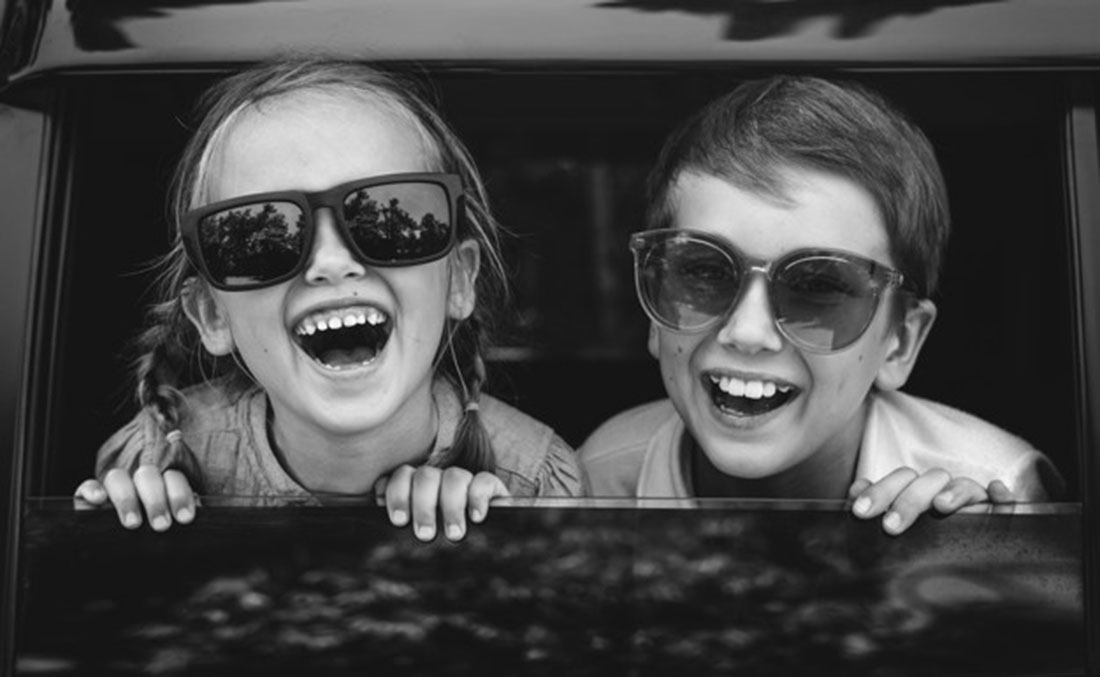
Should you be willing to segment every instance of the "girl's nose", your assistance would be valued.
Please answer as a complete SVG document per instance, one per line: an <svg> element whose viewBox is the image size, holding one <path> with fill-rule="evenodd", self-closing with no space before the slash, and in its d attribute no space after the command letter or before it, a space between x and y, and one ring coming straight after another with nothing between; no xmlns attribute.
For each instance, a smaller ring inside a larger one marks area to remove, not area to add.
<svg viewBox="0 0 1100 677"><path fill-rule="evenodd" d="M773 310L770 305L767 292L767 281L763 275L756 274L750 278L748 287L744 292L732 312L720 328L717 339L720 343L733 347L739 351L748 354L754 354L763 350L777 352L783 349L783 339L776 326Z"/></svg>
<svg viewBox="0 0 1100 677"><path fill-rule="evenodd" d="M346 245L337 230L333 215L328 209L320 209L315 214L315 231L310 259L305 272L305 279L312 284L335 283L344 279L362 277L366 272L366 268Z"/></svg>

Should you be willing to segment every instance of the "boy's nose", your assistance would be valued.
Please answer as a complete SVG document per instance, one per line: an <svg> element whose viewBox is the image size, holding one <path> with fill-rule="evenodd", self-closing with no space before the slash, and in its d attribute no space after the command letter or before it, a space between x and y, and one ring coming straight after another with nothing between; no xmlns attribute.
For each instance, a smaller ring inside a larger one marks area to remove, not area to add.
<svg viewBox="0 0 1100 677"><path fill-rule="evenodd" d="M344 279L360 277L365 274L366 269L344 242L338 233L333 215L329 209L323 208L314 213L315 230L311 254L305 273L306 280L312 284L333 283Z"/></svg>
<svg viewBox="0 0 1100 677"><path fill-rule="evenodd" d="M763 275L756 274L749 279L749 285L726 320L720 327L717 338L720 343L731 346L746 354L754 354L763 350L778 352L783 349L783 339L777 328L767 292L767 282Z"/></svg>

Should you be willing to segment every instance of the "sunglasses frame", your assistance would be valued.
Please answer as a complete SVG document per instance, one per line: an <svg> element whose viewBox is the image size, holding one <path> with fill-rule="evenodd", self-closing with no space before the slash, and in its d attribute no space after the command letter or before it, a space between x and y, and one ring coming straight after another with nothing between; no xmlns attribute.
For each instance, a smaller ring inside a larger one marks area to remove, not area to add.
<svg viewBox="0 0 1100 677"><path fill-rule="evenodd" d="M207 282L217 289L225 291L246 291L270 287L293 278L306 268L311 257L316 230L316 211L323 207L332 210L337 230L344 244L359 262L375 267L401 267L427 263L441 259L451 252L455 246L462 212L463 192L461 176L449 173L395 173L345 182L325 190L312 192L296 190L277 191L245 195L195 208L185 213L180 224L181 237L187 257ZM307 216L301 256L291 270L272 279L256 283L226 285L215 280L206 264L199 238L199 228L203 219L215 213L251 204L261 204L267 202L293 203ZM343 201L350 193L364 188L403 183L435 184L443 188L451 213L448 243L440 252L414 259L395 261L377 260L364 254L352 238L343 213Z"/></svg>
<svg viewBox="0 0 1100 677"><path fill-rule="evenodd" d="M744 279L748 281L754 273L762 274L766 281L767 294L774 322L780 334L797 347L810 352L824 354L839 352L855 343L867 330L878 311L884 291L891 287L904 288L905 279L902 273L886 265L849 251L826 248L806 248L793 250L771 261L749 257L723 238L706 232L674 228L638 231L630 236L630 248L633 254L636 293L647 316L658 325L672 332L684 334L704 332L725 321L738 306L748 286L744 281L724 310L698 326L683 328L669 322L657 313L644 291L642 278L643 256L649 257L654 246L674 239L689 240L709 246L723 254L735 267L740 266L744 272ZM860 329L851 339L839 346L826 348L810 343L792 333L778 315L774 289L773 273L804 259L823 257L842 260L856 265L866 271L872 282L870 290L874 306Z"/></svg>

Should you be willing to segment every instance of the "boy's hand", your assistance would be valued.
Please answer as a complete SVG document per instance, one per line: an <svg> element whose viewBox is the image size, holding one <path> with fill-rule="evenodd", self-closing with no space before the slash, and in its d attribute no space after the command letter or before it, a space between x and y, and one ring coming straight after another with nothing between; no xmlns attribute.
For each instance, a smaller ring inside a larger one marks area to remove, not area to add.
<svg viewBox="0 0 1100 677"><path fill-rule="evenodd" d="M94 479L86 480L77 487L74 497L74 508L79 509L99 508L109 502L113 504L122 525L130 530L142 525L142 508L148 517L150 526L156 531L165 531L172 525L174 515L175 521L182 524L190 523L194 519L196 503L194 494L186 477L181 471L172 469L161 472L153 465L143 465L136 470L132 477L124 470L117 468L109 471L102 482Z"/></svg>
<svg viewBox="0 0 1100 677"><path fill-rule="evenodd" d="M452 541L460 541L466 533L466 512L474 523L481 523L487 514L490 500L495 497L506 497L510 495L502 481L492 473L480 472L475 475L461 468L453 467L443 469L427 466L416 468L403 464L387 478L382 477L376 485L376 494L385 498L385 504L392 524L401 528L409 523L410 513L415 536L422 541L431 541L436 535L437 510L441 514L446 537Z"/></svg>
<svg viewBox="0 0 1100 677"><path fill-rule="evenodd" d="M895 470L875 483L863 478L857 479L849 489L849 497L853 500L852 511L857 517L869 519L886 513L882 520L883 529L892 535L900 534L910 527L920 514L932 509L942 514L950 514L965 506L987 502L998 504L1014 502L1014 496L1003 482L996 480L984 488L969 478L951 476L947 471L937 468L920 474L911 468L903 467Z"/></svg>

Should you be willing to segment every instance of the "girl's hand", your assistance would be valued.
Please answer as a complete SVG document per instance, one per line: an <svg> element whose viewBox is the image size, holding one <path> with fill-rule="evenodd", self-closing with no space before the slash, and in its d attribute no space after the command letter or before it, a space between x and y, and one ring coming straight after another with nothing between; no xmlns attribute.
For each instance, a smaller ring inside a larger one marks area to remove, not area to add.
<svg viewBox="0 0 1100 677"><path fill-rule="evenodd" d="M453 467L442 469L426 466L416 468L403 464L387 478L381 478L376 486L376 494L384 497L390 520L394 526L402 527L409 523L410 514L414 533L419 540L427 542L435 538L437 529L437 511L441 513L445 536L452 541L459 541L465 536L467 511L472 522L481 523L488 513L490 500L495 497L506 497L510 495L502 481L492 473L480 472L475 475L461 468Z"/></svg>
<svg viewBox="0 0 1100 677"><path fill-rule="evenodd" d="M996 480L984 488L969 478L952 476L945 470L938 468L919 473L908 466L895 470L874 484L865 478L856 479L849 491L849 498L853 500L852 511L857 517L869 519L886 513L882 520L883 530L892 535L897 535L909 528L920 514L933 509L942 514L950 514L965 506L987 502L1001 504L1014 502L1014 496L1003 482Z"/></svg>
<svg viewBox="0 0 1100 677"><path fill-rule="evenodd" d="M142 507L148 518L150 526L156 531L165 531L172 525L174 515L175 521L182 524L190 523L194 519L196 504L194 494L186 477L182 472L172 469L161 472L154 465L143 465L136 470L132 477L123 469L118 468L108 471L102 483L94 479L86 480L77 487L74 497L74 504L77 509L99 508L109 502L114 505L121 524L128 529L134 529L142 525Z"/></svg>

